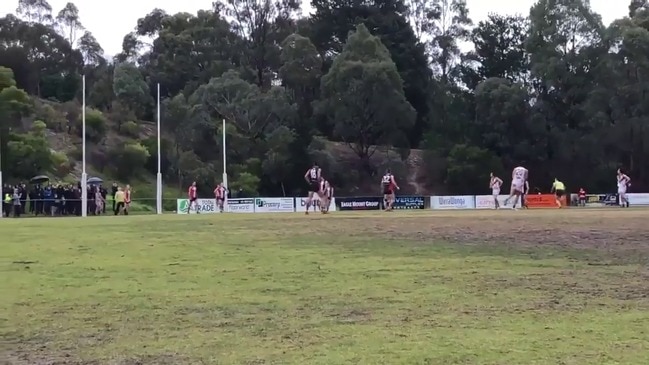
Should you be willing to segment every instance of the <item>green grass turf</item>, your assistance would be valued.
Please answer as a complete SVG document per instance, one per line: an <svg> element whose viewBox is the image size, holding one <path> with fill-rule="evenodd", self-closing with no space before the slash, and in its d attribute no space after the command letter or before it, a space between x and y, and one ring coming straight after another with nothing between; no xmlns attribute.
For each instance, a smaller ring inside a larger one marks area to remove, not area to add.
<svg viewBox="0 0 649 365"><path fill-rule="evenodd" d="M0 344L0 358L15 364L54 361L142 364L510 364L647 364L649 353L648 277L642 265L623 260L611 265L593 265L593 251L565 248L557 251L550 247L518 249L502 242L481 245L443 242L426 227L436 225L433 213L394 212L387 218L378 213L316 215L305 217L300 214L259 215L145 216L12 220L0 220ZM545 226L557 213L507 212L494 219L495 212L467 213L441 213L464 225L479 224L503 230L511 213ZM422 227L417 235L401 231L411 220L419 220ZM565 219L577 219L575 211L564 211ZM607 252L594 255L606 262ZM467 241L480 239L464 234Z"/></svg>

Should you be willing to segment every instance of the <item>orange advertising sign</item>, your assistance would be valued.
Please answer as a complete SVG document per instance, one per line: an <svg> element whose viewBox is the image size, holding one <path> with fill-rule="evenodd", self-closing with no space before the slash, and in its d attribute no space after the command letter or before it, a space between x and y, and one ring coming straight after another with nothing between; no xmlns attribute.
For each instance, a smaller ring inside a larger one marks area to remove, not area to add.
<svg viewBox="0 0 649 365"><path fill-rule="evenodd" d="M554 194L539 194L537 195L531 194L525 196L525 200L528 208L559 208L556 202L556 198Z"/></svg>

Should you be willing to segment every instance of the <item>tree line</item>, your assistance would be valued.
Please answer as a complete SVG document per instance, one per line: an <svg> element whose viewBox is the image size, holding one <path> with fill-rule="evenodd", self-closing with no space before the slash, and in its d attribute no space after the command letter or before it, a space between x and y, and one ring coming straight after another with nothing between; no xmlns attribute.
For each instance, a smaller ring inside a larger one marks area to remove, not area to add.
<svg viewBox="0 0 649 365"><path fill-rule="evenodd" d="M195 14L169 14L158 8L140 18L123 40L121 52L107 61L101 46L82 22L75 4L69 3L56 14L46 0L19 0L16 13L0 19L0 65L13 72L0 87L0 148L4 169L17 176L61 165L61 157L20 164L45 139L41 124L25 126L25 115L33 114L48 127L78 136L78 104L81 97L81 75L87 75L87 104L94 115L89 131L96 144L105 148L106 154L94 153L90 161L127 179L140 170L155 170L155 141L144 133L155 118L157 84L162 91L163 168L166 178L180 183L195 180L209 186L221 178L221 119L227 119L228 167L233 186L254 194L291 195L305 189L301 175L315 159L340 191L357 191L388 167L405 173L411 149L423 149L420 175L430 192L473 193L484 190L489 172L506 175L518 164L530 169L532 182L544 187L556 176L573 189L613 191L615 170L622 167L633 179L635 189L649 188L649 165L642 159L649 151L649 105L645 99L649 86L649 4L644 0L631 0L628 16L605 25L586 0L538 0L526 15L491 15L474 25L464 0L311 0L312 14L303 17L298 0L221 0ZM53 123L42 108L59 108L46 103L63 105L65 120ZM333 141L354 157L345 162L330 148ZM43 101L36 107L26 107L30 99ZM471 43L471 50L463 53L460 44ZM113 130L126 138L114 138L106 131ZM116 158L125 162L113 167Z"/></svg>

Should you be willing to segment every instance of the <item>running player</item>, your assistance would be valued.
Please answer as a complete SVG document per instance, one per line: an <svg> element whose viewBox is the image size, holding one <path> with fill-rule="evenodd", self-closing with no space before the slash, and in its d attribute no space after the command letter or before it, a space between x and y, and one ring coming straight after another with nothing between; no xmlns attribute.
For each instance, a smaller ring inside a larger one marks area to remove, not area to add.
<svg viewBox="0 0 649 365"><path fill-rule="evenodd" d="M617 171L617 182L619 202L620 206L629 208L629 202L627 196L627 188L630 184L631 179L619 168Z"/></svg>
<svg viewBox="0 0 649 365"><path fill-rule="evenodd" d="M305 214L310 214L308 212L314 198L314 195L323 196L320 193L321 170L315 162L312 167L308 170L306 172L304 176L305 179L309 185L308 197L307 197Z"/></svg>
<svg viewBox="0 0 649 365"><path fill-rule="evenodd" d="M215 196L216 204L220 212L223 213L224 207L224 203L226 196L226 190L223 184L224 183L219 183L215 189L214 192Z"/></svg>
<svg viewBox="0 0 649 365"><path fill-rule="evenodd" d="M551 191L555 193L557 207L561 208L562 206L561 200L565 193L565 184L557 179L556 177L552 185Z"/></svg>
<svg viewBox="0 0 649 365"><path fill-rule="evenodd" d="M392 211L395 198L395 189L400 190L399 186L398 186L394 177L391 173L391 169L387 169L386 174L382 177L381 184L383 192L385 205L385 211Z"/></svg>
<svg viewBox="0 0 649 365"><path fill-rule="evenodd" d="M326 179L322 178L321 186L321 190L322 194L320 201L320 208L322 213L324 214L328 213L329 209L333 196L333 188L330 184Z"/></svg>
<svg viewBox="0 0 649 365"><path fill-rule="evenodd" d="M522 166L518 166L512 170L512 182L510 192L510 196L505 200L504 205L507 206L509 201L512 197L515 197L514 202L512 209L515 209L519 199L524 192L528 177L528 170Z"/></svg>
<svg viewBox="0 0 649 365"><path fill-rule="evenodd" d="M526 196L528 195L530 190L529 183L526 179L524 186L524 189L522 194L521 195L521 207L527 209L528 207L526 200Z"/></svg>
<svg viewBox="0 0 649 365"><path fill-rule="evenodd" d="M194 206L197 214L200 214L197 199L197 191L196 182L194 181L191 185L188 190L188 198L189 202L187 210L188 215L189 214L192 207L193 206Z"/></svg>
<svg viewBox="0 0 649 365"><path fill-rule="evenodd" d="M492 190L492 195L494 200L495 208L495 209L499 209L500 207L498 200L498 196L500 195L500 190L503 183L502 179L496 176L492 172L490 175L490 181L489 186Z"/></svg>

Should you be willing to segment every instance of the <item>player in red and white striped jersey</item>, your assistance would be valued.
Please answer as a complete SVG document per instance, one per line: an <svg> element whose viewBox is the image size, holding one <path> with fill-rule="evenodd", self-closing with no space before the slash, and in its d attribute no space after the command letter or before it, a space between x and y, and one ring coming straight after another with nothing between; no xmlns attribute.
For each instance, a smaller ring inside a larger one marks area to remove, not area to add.
<svg viewBox="0 0 649 365"><path fill-rule="evenodd" d="M192 206L194 206L197 214L200 213L198 208L197 195L197 191L196 182L194 181L188 189L188 198L189 202L187 210L188 215L191 210Z"/></svg>

